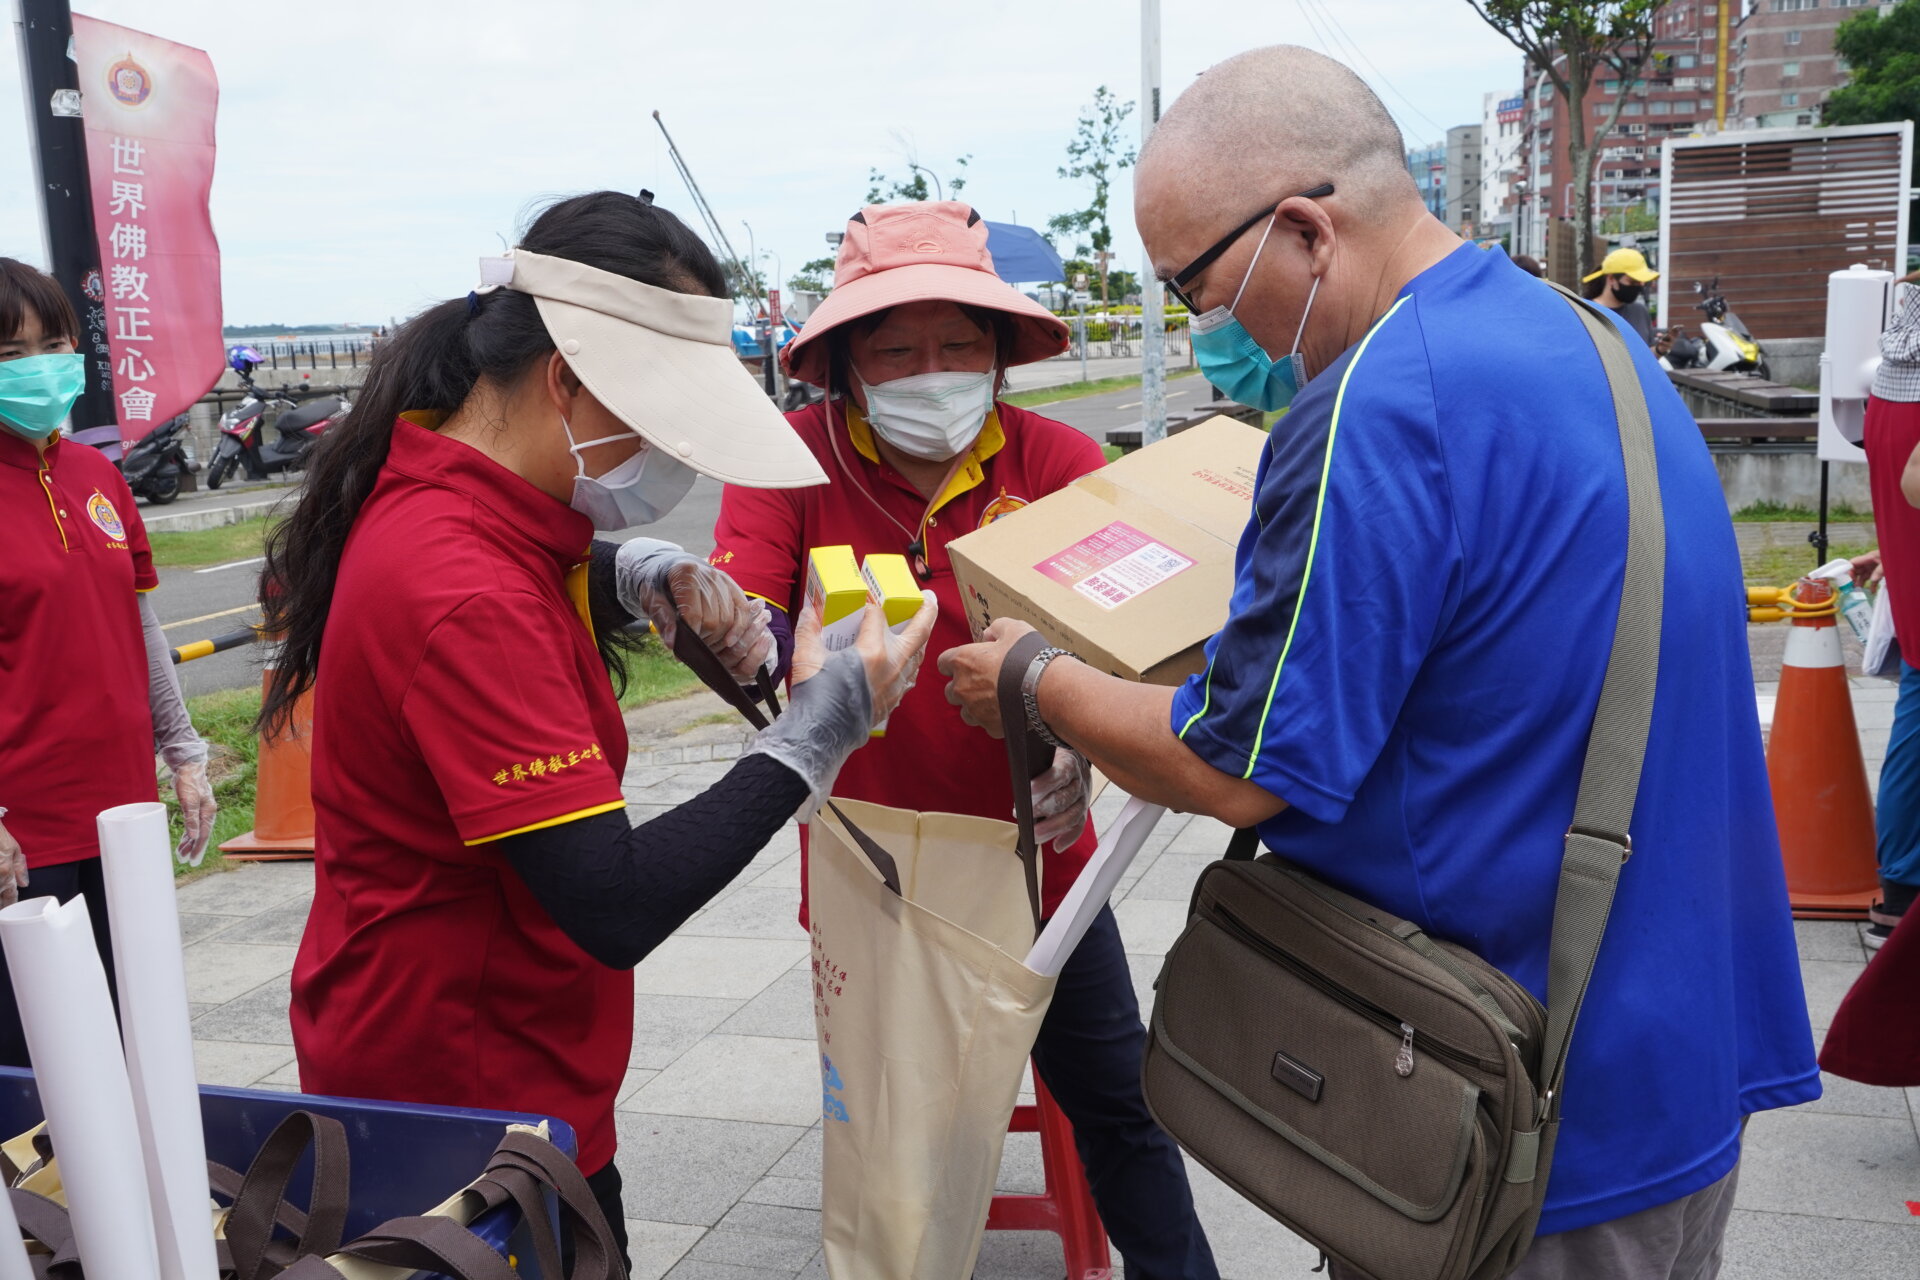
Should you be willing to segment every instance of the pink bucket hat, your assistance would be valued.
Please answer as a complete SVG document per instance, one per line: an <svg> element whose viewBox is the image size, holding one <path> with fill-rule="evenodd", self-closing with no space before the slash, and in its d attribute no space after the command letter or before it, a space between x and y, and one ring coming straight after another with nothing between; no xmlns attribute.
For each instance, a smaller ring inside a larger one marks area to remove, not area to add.
<svg viewBox="0 0 1920 1280"><path fill-rule="evenodd" d="M1003 312L1013 318L1013 342L1007 365L1040 361L1068 348L1069 326L995 275L985 221L967 203L944 201L869 207L851 216L839 249L833 289L781 354L788 375L816 385L826 382L830 344L822 340L831 330L852 320L911 302L941 300Z"/></svg>

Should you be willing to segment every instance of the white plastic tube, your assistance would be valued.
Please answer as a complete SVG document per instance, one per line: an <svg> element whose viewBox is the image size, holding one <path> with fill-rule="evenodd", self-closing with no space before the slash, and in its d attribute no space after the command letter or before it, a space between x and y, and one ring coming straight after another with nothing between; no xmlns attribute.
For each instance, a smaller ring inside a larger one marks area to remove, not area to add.
<svg viewBox="0 0 1920 1280"><path fill-rule="evenodd" d="M0 911L0 933L40 1097L59 1165L78 1251L86 1274L125 1280L160 1280L153 1221L133 1100L104 974L95 946L89 914L83 897L59 905L51 896L20 901Z"/></svg>
<svg viewBox="0 0 1920 1280"><path fill-rule="evenodd" d="M11 1201L4 1188L0 1186L0 1280L34 1280L32 1267L27 1255L16 1216L11 1206Z"/></svg>
<svg viewBox="0 0 1920 1280"><path fill-rule="evenodd" d="M1043 976L1058 976L1166 810L1164 806L1148 804L1131 795L1113 824L1102 833L1098 846L1034 945L1026 960L1026 967Z"/></svg>
<svg viewBox="0 0 1920 1280"><path fill-rule="evenodd" d="M97 825L112 932L126 1059L143 1153L163 1280L216 1280L218 1267L207 1182L205 1145L193 1053L186 980L165 806L155 801L115 807L98 814Z"/></svg>

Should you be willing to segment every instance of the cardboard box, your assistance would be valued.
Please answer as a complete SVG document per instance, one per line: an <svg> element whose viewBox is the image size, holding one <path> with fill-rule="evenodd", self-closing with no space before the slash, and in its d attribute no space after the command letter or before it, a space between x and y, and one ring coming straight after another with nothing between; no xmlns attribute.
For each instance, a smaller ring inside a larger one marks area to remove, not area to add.
<svg viewBox="0 0 1920 1280"><path fill-rule="evenodd" d="M1127 679L1170 686L1205 668L1203 646L1225 621L1233 587L1235 550L1251 512L1258 463L1266 433L1225 417L1218 417L1133 453L948 545L949 553L975 637L1000 616L1025 621L1092 665Z"/></svg>

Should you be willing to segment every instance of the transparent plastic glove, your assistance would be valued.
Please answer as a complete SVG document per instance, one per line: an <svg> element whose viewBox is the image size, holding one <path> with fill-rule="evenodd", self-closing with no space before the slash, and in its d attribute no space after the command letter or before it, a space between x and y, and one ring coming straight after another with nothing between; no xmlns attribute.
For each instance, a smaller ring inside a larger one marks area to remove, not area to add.
<svg viewBox="0 0 1920 1280"><path fill-rule="evenodd" d="M673 544L653 539L635 539L621 545L615 557L616 597L631 616L650 620L665 644L671 648L678 619L684 619L717 655L730 674L742 684L750 684L775 651L766 604L748 598L731 577Z"/></svg>
<svg viewBox="0 0 1920 1280"><path fill-rule="evenodd" d="M0 909L9 906L18 900L20 890L29 884L29 874L24 853L18 842L8 831L4 825L0 823Z"/></svg>
<svg viewBox="0 0 1920 1280"><path fill-rule="evenodd" d="M871 730L894 711L916 678L937 613L936 598L928 591L920 610L899 635L887 630L880 608L868 609L854 646L830 654L821 641L819 614L811 606L802 612L796 637L788 711L758 736L746 754L766 754L788 765L807 783L813 797L800 816L806 821L827 800L840 768L855 749L868 741Z"/></svg>
<svg viewBox="0 0 1920 1280"><path fill-rule="evenodd" d="M172 769L174 786L180 807L184 831L175 853L176 860L189 867L198 867L203 860L212 832L217 808L204 759L175 765Z"/></svg>
<svg viewBox="0 0 1920 1280"><path fill-rule="evenodd" d="M1051 842L1057 850L1068 848L1080 838L1088 817L1091 766L1087 759L1069 748L1058 747L1051 767L1031 781L1036 843L1044 846Z"/></svg>

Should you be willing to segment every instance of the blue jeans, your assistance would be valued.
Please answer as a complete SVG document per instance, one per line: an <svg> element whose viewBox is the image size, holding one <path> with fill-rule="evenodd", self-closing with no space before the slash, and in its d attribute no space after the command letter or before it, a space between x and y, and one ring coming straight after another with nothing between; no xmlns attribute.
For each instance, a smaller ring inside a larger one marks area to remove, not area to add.
<svg viewBox="0 0 1920 1280"><path fill-rule="evenodd" d="M1884 882L1920 887L1920 670L1903 660L1894 720L1879 783L1876 821L1879 874Z"/></svg>
<svg viewBox="0 0 1920 1280"><path fill-rule="evenodd" d="M1032 1054L1037 1070L1071 1124L1102 1223L1123 1257L1128 1280L1217 1280L1218 1272L1195 1210L1180 1151L1147 1111L1141 1086L1145 1033L1117 923L1110 909L1103 909L1062 973Z"/></svg>

